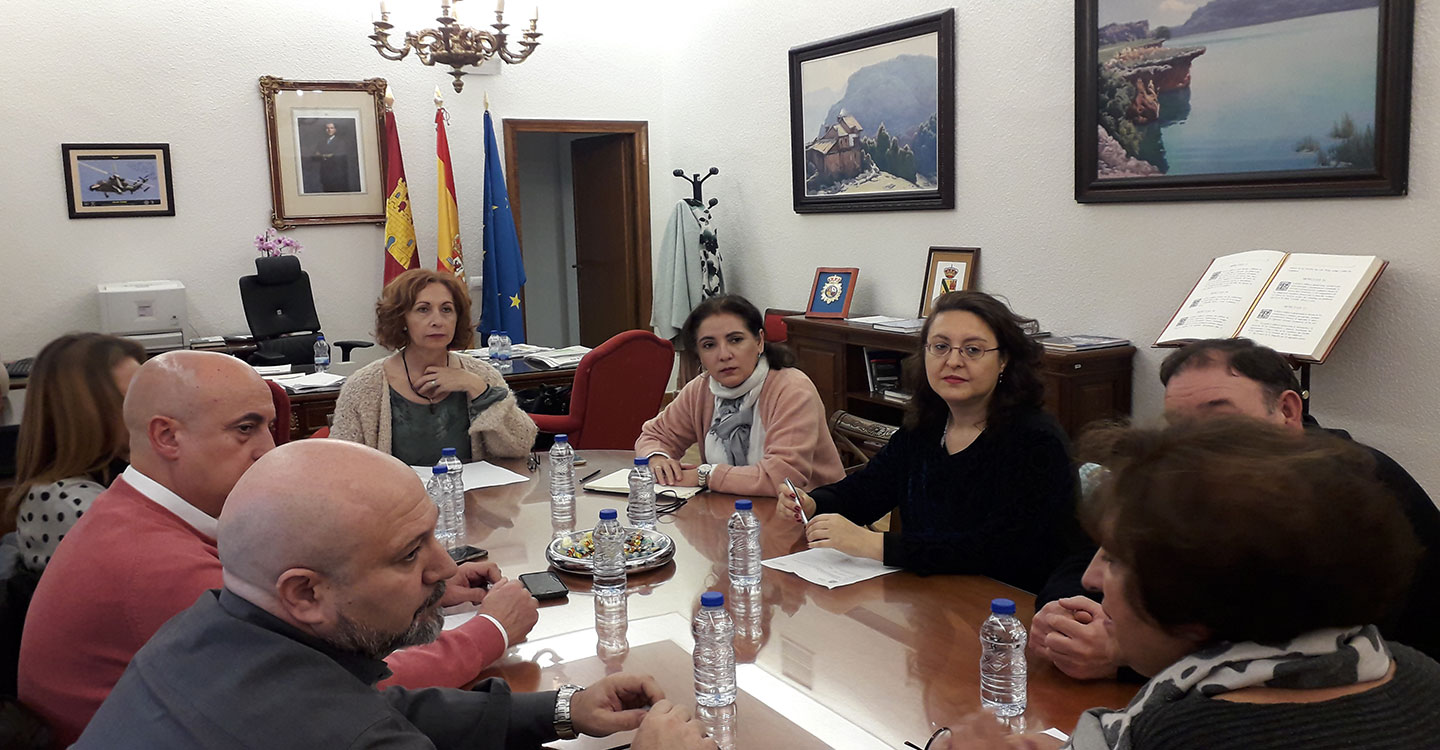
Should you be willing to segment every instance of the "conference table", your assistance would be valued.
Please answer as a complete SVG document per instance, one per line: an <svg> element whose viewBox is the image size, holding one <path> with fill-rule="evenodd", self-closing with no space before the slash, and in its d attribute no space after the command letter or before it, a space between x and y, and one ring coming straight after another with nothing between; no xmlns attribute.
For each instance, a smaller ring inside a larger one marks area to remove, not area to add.
<svg viewBox="0 0 1440 750"><path fill-rule="evenodd" d="M704 711L702 718L727 748L857 748L902 748L906 739L922 746L935 728L953 725L979 710L979 630L994 597L1014 598L1018 614L1027 624L1034 608L1032 595L985 577L948 575L920 576L903 570L832 590L766 567L760 585L736 599L728 581L726 524L737 496L706 492L695 496L674 514L661 516L659 529L673 538L677 549L672 563L629 576L625 633L597 637L589 577L559 573L571 592L567 598L541 603L539 621L528 637L482 675L504 677L516 691L548 690L566 682L585 685L620 670L653 674L668 698L694 709L690 623L703 591L722 590L737 621L736 649L739 695L733 709ZM523 458L491 461L530 478L524 482L466 492L468 543L486 549L508 578L549 568L544 551L554 532L549 511L549 466L542 453L538 470L530 473ZM1083 710L1096 706L1123 707L1138 687L1110 681L1076 682L1046 664L1030 666L1028 710L1009 726L1034 732L1054 727L1068 733ZM775 497L752 497L761 523L764 560L806 549L802 527L791 518L777 518ZM577 492L575 528L592 528L601 508L617 508L624 518L624 495ZM577 480L599 470L604 475L631 465L630 451L580 451L587 463L576 467ZM626 746L630 734L554 743L554 747L606 750Z"/></svg>

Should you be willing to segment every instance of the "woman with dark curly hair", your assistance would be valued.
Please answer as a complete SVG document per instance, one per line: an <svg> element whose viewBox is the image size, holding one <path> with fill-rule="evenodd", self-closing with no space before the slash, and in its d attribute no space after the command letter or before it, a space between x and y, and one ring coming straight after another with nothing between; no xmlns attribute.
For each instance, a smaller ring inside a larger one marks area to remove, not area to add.
<svg viewBox="0 0 1440 750"><path fill-rule="evenodd" d="M921 572L983 574L1032 592L1038 591L1058 564L1081 539L1075 519L1076 479L1063 430L1043 409L1043 385L1039 371L1042 347L1027 334L1035 321L1014 314L1004 303L982 292L962 291L941 295L921 332L918 350L907 363L906 377L913 396L903 429L863 469L836 483L794 496L780 488L780 513L800 519L801 507L809 520L805 531L811 547L831 548ZM893 510L899 511L900 530L883 533L864 528Z"/></svg>
<svg viewBox="0 0 1440 750"><path fill-rule="evenodd" d="M452 276L416 268L402 274L385 287L376 306L376 339L381 345L398 351L389 357L366 365L348 378L338 397L331 437L362 443L393 455L411 465L434 465L445 447L454 447L462 463L491 457L515 457L527 454L538 431L533 421L520 409L501 375L485 361L453 351L470 348L473 336L470 324L471 301L464 287Z"/></svg>

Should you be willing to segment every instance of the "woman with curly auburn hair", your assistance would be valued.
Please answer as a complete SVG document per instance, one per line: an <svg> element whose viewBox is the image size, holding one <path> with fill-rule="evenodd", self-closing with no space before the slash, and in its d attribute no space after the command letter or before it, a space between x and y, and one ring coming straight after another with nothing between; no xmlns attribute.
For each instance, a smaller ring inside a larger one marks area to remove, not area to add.
<svg viewBox="0 0 1440 750"><path fill-rule="evenodd" d="M474 334L470 326L471 301L466 290L454 277L429 270L415 269L403 273L386 286L376 306L376 340L396 353L363 367L345 381L337 402L331 437L359 442L391 454L411 465L437 464L443 448L454 447L461 462L526 455L538 430L527 414L520 410L501 374L484 361L453 351L470 348Z"/></svg>
<svg viewBox="0 0 1440 750"><path fill-rule="evenodd" d="M827 547L920 572L986 575L1030 592L1039 592L1062 560L1084 545L1075 517L1076 476L1070 462L1067 438L1053 417L1043 411L1043 383L1039 372L1042 347L1027 335L1035 321L1014 314L1005 303L980 291L958 291L939 296L906 367L907 388L913 396L904 427L864 468L838 482L794 495L779 487L779 515L809 518L805 533L811 547ZM865 527L898 508L901 530L882 533Z"/></svg>

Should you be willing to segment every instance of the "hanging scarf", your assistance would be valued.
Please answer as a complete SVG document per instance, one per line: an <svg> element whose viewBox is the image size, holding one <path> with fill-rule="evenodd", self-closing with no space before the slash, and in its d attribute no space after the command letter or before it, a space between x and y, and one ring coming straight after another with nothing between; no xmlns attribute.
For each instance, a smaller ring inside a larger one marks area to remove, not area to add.
<svg viewBox="0 0 1440 750"><path fill-rule="evenodd" d="M705 437L705 454L712 462L738 466L750 465L751 435L755 417L754 408L762 386L770 370L768 362L762 353L754 370L747 379L734 388L727 388L712 377L709 381L710 389L715 398L715 408L711 426Z"/></svg>
<svg viewBox="0 0 1440 750"><path fill-rule="evenodd" d="M1125 750L1133 746L1129 728L1138 715L1196 691L1207 697L1244 688L1262 686L1285 689L1312 689L1352 685L1382 679L1390 670L1391 656L1375 625L1345 629L1331 628L1308 632L1287 643L1263 644L1252 642L1218 644L1184 657L1150 680L1123 711L1095 708L1082 715L1066 748L1081 750Z"/></svg>

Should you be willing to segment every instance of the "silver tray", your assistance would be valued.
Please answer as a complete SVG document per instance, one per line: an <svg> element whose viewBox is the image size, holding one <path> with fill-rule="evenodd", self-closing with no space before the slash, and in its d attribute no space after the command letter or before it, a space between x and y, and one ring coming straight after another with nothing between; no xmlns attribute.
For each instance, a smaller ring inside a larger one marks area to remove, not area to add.
<svg viewBox="0 0 1440 750"><path fill-rule="evenodd" d="M627 539L639 532L654 543L654 549L643 555L627 557L625 567L627 574L651 570L663 566L671 560L675 553L675 545L672 538L662 532L626 527ZM577 558L566 555L562 550L573 545L594 529L580 529L564 536L553 539L546 549L546 558L556 568L562 571L583 575L593 575L593 564L590 558Z"/></svg>

